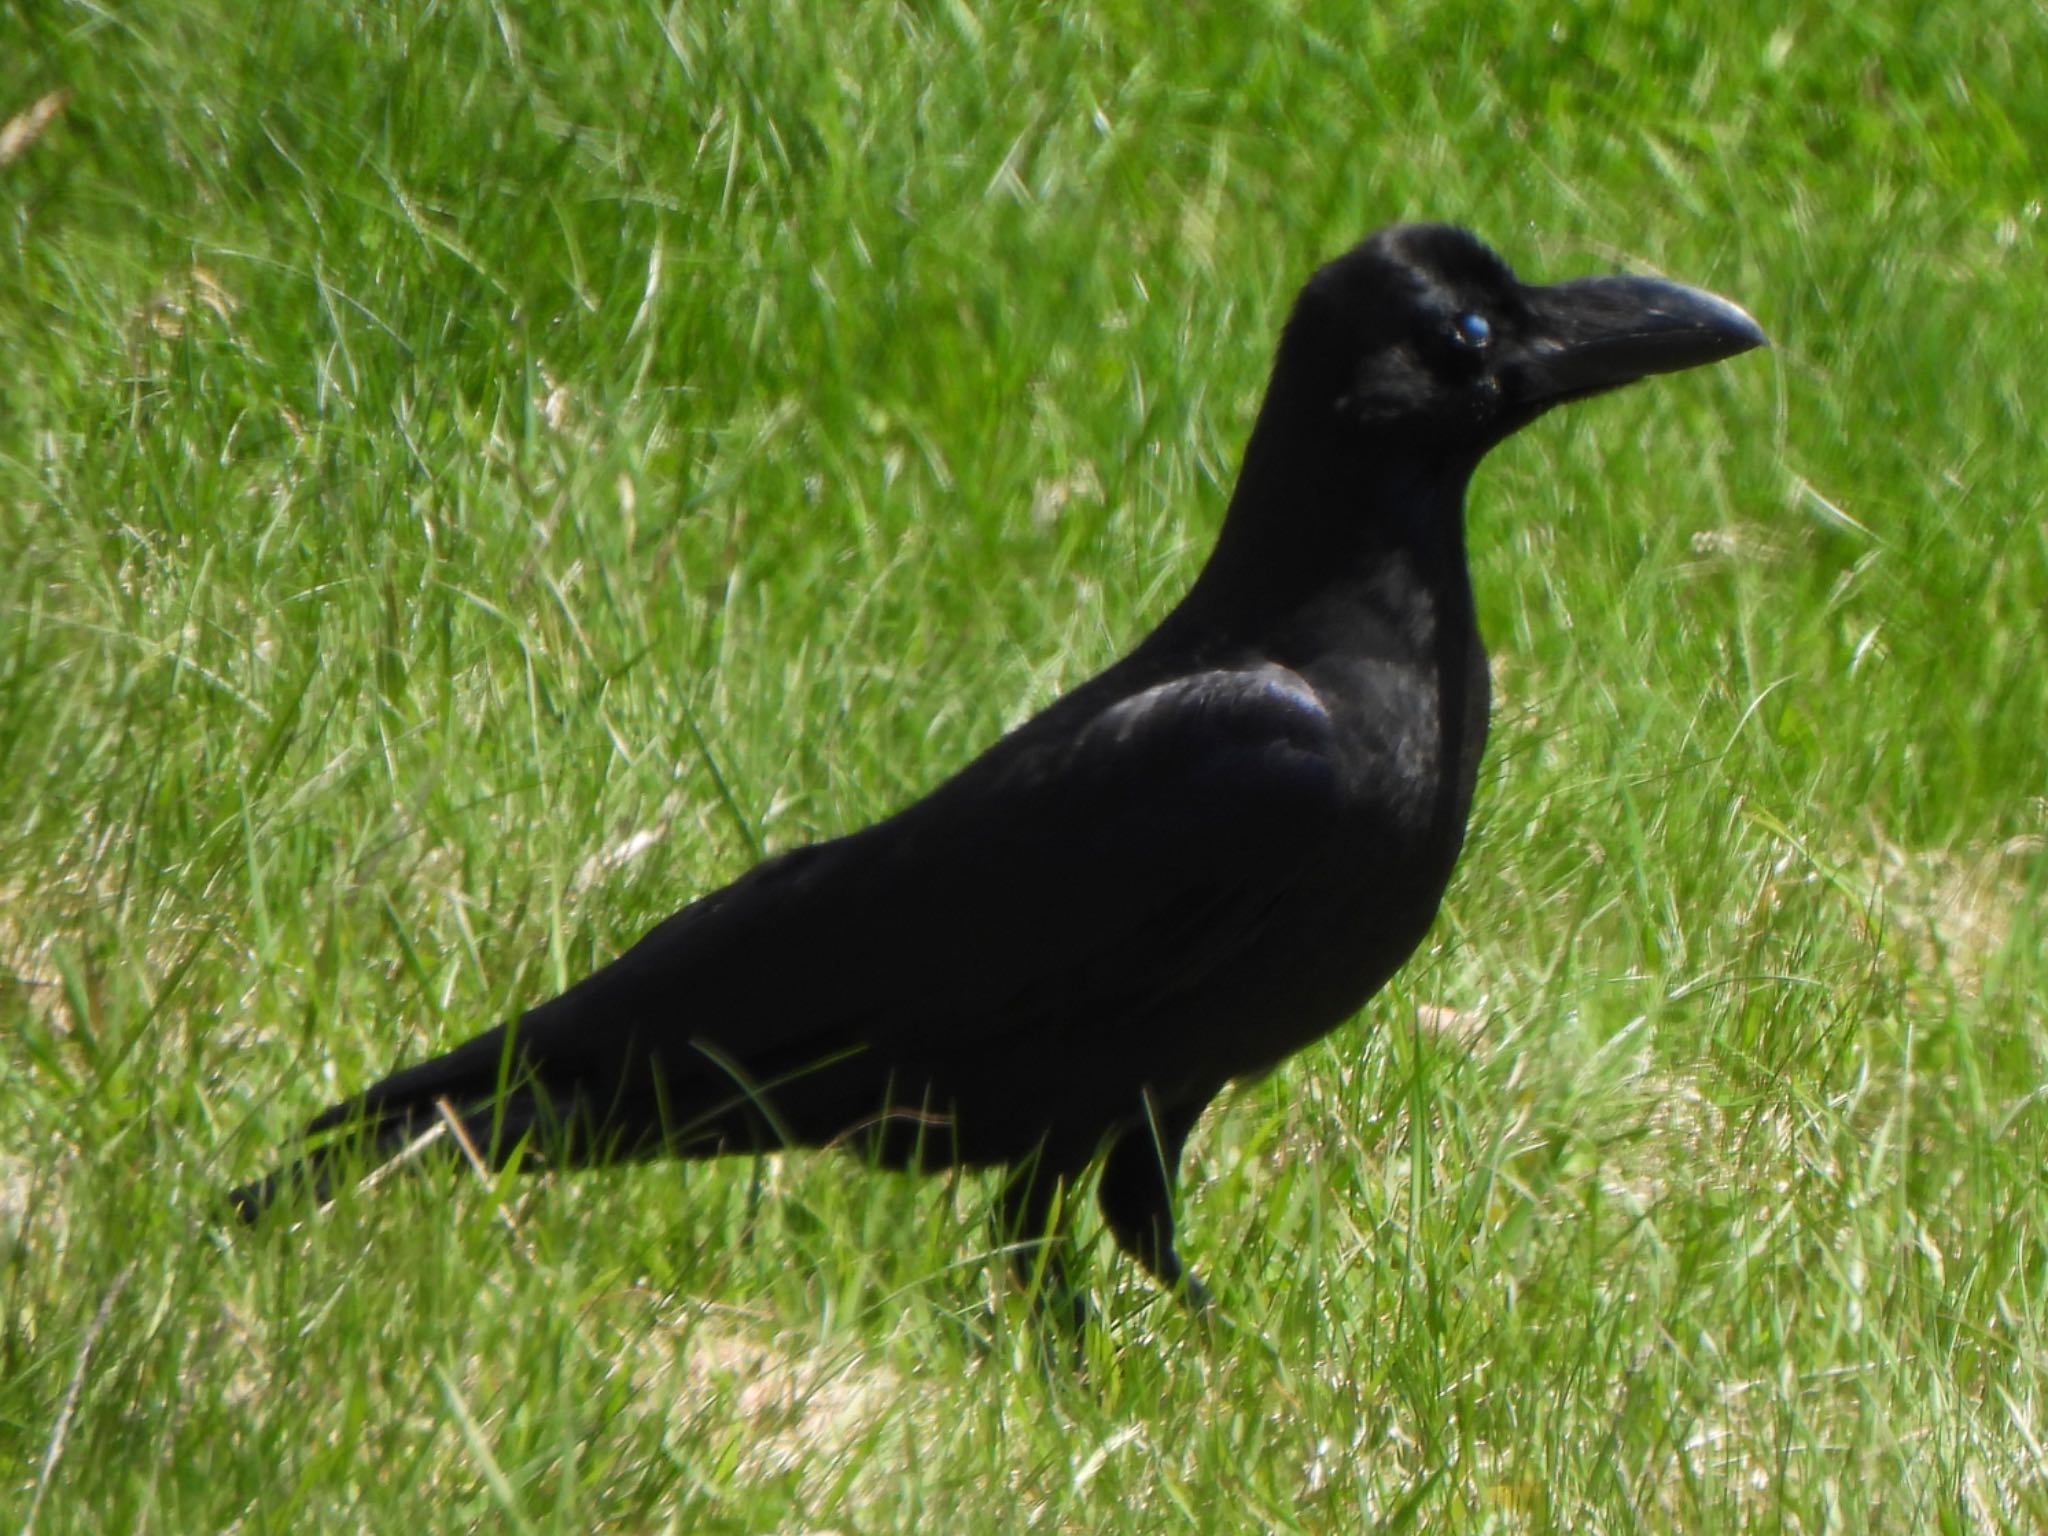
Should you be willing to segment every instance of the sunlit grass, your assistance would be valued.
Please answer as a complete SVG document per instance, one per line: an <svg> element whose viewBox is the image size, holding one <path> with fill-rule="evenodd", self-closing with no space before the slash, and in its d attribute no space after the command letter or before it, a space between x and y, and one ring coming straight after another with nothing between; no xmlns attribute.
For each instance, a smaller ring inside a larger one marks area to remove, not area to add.
<svg viewBox="0 0 2048 1536"><path fill-rule="evenodd" d="M2048 1523L2043 964L2048 475L2034 418L2048 41L2025 7L1747 15L1628 5L1521 16L1484 8L819 7L226 7L179 0L137 10L20 7L0 17L0 124L49 100L0 168L0 1489L33 1529L1036 1530L2035 1530ZM1096 1244L1091 1273L1107 1322L1058 1370L994 1254L983 1180L911 1181L826 1156L507 1184L398 1180L293 1229L224 1236L211 1203L318 1106L549 993L759 855L890 811L1136 638L1193 574L1219 516L1286 302L1312 267L1382 221L1428 216L1470 223L1533 277L1634 264L1718 288L1758 313L1775 350L1577 408L1512 442L1480 472L1469 524L1498 705L1472 843L1429 947L1359 1022L1216 1108L1193 1143L1186 1245L1224 1303L1207 1333Z"/></svg>

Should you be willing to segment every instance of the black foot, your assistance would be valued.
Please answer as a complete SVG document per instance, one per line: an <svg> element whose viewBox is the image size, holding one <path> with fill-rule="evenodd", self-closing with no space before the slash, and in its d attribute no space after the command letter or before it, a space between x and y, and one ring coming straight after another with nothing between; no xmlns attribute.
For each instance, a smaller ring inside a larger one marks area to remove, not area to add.
<svg viewBox="0 0 2048 1536"><path fill-rule="evenodd" d="M1172 1207L1176 1172L1182 1149L1202 1107L1197 1104L1159 1115L1147 1104L1147 1120L1122 1134L1111 1146L1105 1160L1098 1189L1098 1201L1106 1223L1116 1242L1165 1288L1198 1313L1210 1305L1210 1293L1184 1263L1175 1246L1175 1225Z"/></svg>

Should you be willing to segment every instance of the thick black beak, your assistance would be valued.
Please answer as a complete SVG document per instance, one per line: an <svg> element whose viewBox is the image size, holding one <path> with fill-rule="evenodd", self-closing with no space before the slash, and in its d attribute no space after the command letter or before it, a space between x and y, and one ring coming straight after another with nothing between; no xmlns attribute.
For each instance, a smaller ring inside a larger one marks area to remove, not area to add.
<svg viewBox="0 0 2048 1536"><path fill-rule="evenodd" d="M1741 307L1708 292L1657 279L1612 275L1523 289L1529 320L1515 358L1503 371L1503 380L1518 404L1535 413L1565 401L1609 390L1650 375L1678 371L1722 360L1768 344L1762 329Z"/></svg>

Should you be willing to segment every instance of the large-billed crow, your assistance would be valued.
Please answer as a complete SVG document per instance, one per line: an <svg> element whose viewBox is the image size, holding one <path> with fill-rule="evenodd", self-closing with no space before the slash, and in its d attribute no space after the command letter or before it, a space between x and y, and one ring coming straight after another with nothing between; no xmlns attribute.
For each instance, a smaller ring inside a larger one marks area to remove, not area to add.
<svg viewBox="0 0 2048 1536"><path fill-rule="evenodd" d="M1057 1193L1104 1153L1099 1206L1116 1241L1165 1284L1201 1294L1175 1250L1172 1199L1184 1139L1224 1084L1271 1067L1358 1011L1425 936L1461 847L1487 726L1488 674L1469 586L1462 510L1468 479L1486 451L1557 404L1757 348L1765 337L1743 310L1705 292L1633 275L1529 286L1468 232L1422 224L1387 228L1315 273L1294 305L1214 552L1185 598L1124 658L1000 740L921 800L865 830L774 857L662 922L614 962L514 1021L386 1078L312 1120L313 1150L231 1198L249 1218L299 1180L324 1193L345 1149L392 1149L446 1115L495 1161L523 1147L543 1166L843 1143L889 1166L1006 1166L1005 1221L1023 1239L1044 1235Z"/></svg>

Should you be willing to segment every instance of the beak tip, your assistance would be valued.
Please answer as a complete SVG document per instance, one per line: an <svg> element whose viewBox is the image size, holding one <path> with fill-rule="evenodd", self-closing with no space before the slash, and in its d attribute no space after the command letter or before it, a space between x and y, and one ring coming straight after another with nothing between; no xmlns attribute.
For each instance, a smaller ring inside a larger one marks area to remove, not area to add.
<svg viewBox="0 0 2048 1536"><path fill-rule="evenodd" d="M1772 346L1770 339L1752 315L1740 306L1716 295L1716 299L1721 307L1723 322L1734 353Z"/></svg>
<svg viewBox="0 0 2048 1536"><path fill-rule="evenodd" d="M1717 294L1701 289L1681 289L1682 304L1673 306L1672 319L1682 318L1685 327L1717 344L1717 356L1731 357L1751 350L1770 346L1769 338L1754 317L1743 307Z"/></svg>

